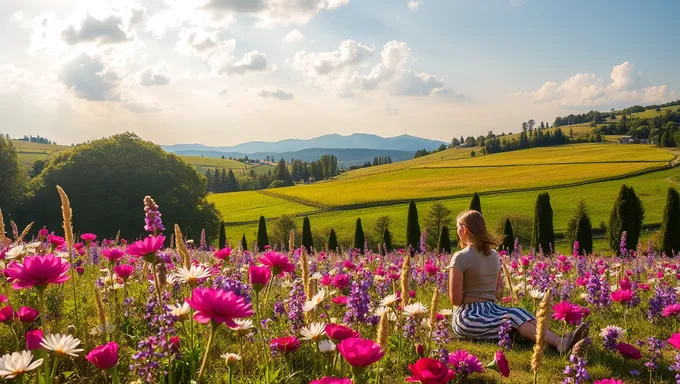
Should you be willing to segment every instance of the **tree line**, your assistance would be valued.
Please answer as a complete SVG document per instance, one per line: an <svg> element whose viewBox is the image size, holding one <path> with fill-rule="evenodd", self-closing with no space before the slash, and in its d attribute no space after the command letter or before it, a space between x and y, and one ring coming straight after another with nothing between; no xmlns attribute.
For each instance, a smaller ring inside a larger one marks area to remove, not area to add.
<svg viewBox="0 0 680 384"><path fill-rule="evenodd" d="M18 141L22 141L35 143L46 144L55 144L57 143L39 135L35 136L29 135L25 135L21 138L15 139ZM2 136L7 140L12 140L12 139L9 134L4 134L0 133L0 136Z"/></svg>
<svg viewBox="0 0 680 384"><path fill-rule="evenodd" d="M647 139L659 146L664 147L680 147L680 107L677 111L667 111L652 118L642 118L636 117L630 118L625 114L616 122L611 122L604 126L596 128L596 132L600 134L615 135L628 135L637 140Z"/></svg>
<svg viewBox="0 0 680 384"><path fill-rule="evenodd" d="M350 166L349 170L353 170L370 167L375 166L388 164L392 164L393 162L390 156L386 157L383 156L379 157L374 157L373 162L369 161L364 162L362 165L356 165Z"/></svg>

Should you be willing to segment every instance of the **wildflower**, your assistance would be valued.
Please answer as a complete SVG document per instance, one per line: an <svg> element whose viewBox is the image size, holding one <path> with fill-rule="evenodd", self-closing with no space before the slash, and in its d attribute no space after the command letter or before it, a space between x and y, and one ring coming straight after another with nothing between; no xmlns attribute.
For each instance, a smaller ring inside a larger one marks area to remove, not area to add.
<svg viewBox="0 0 680 384"><path fill-rule="evenodd" d="M35 321L38 317L40 315L39 311L35 309L30 307L23 306L17 311L16 316L20 322L25 323L31 323Z"/></svg>
<svg viewBox="0 0 680 384"><path fill-rule="evenodd" d="M241 357L239 354L231 353L226 353L221 355L221 358L225 360L226 365L231 368L233 368L240 360L241 362Z"/></svg>
<svg viewBox="0 0 680 384"><path fill-rule="evenodd" d="M105 325L100 324L90 330L90 334L98 336L104 334L108 334L112 333L115 329L115 326L109 323Z"/></svg>
<svg viewBox="0 0 680 384"><path fill-rule="evenodd" d="M325 328L326 324L322 322L315 322L310 324L306 327L303 327L300 331L303 340L308 340L317 341L324 333Z"/></svg>
<svg viewBox="0 0 680 384"><path fill-rule="evenodd" d="M426 314L428 311L427 307L423 304L419 302L415 302L417 303L410 304L404 307L403 309L404 313L408 316L418 316Z"/></svg>
<svg viewBox="0 0 680 384"><path fill-rule="evenodd" d="M258 261L264 265L270 268L274 276L280 276L285 273L289 273L294 272L295 268L294 264L291 263L289 258L286 256L277 252L266 252L264 255L259 257Z"/></svg>
<svg viewBox="0 0 680 384"><path fill-rule="evenodd" d="M307 312L315 310L323 301L324 300L326 295L326 291L325 289L321 289L320 291L313 296L311 300L305 302L304 306L303 307L304 312Z"/></svg>
<svg viewBox="0 0 680 384"><path fill-rule="evenodd" d="M607 378L609 379L605 379L599 380L594 382L594 384L626 384L621 380L613 378Z"/></svg>
<svg viewBox="0 0 680 384"><path fill-rule="evenodd" d="M245 318L253 315L252 307L250 303L246 304L244 298L233 293L217 289L209 288L197 288L193 290L192 297L185 300L196 312L193 318L200 323L204 323L212 322L216 324L220 324L224 323L228 326L235 326L233 318Z"/></svg>
<svg viewBox="0 0 680 384"><path fill-rule="evenodd" d="M455 371L457 375L467 376L473 373L478 372L483 372L483 367L480 361L476 356L471 354L467 351L462 350L458 350L448 355L448 364L454 367Z"/></svg>
<svg viewBox="0 0 680 384"><path fill-rule="evenodd" d="M87 354L86 359L98 368L104 370L108 370L114 367L118 362L118 344L114 342L110 342L106 344L98 346L92 350Z"/></svg>
<svg viewBox="0 0 680 384"><path fill-rule="evenodd" d="M358 338L350 338L342 341L338 346L338 350L345 360L353 367L365 368L381 359L385 353L375 341Z"/></svg>
<svg viewBox="0 0 680 384"><path fill-rule="evenodd" d="M407 378L406 382L418 382L424 384L444 384L449 382L454 379L456 375L455 371L449 369L447 365L437 360L429 358L421 358L414 364L409 364L409 370L412 372L413 376Z"/></svg>
<svg viewBox="0 0 680 384"><path fill-rule="evenodd" d="M239 336L243 336L251 332L249 331L254 328L253 320L249 319L235 319L234 322L236 326L230 328L235 331L235 333Z"/></svg>
<svg viewBox="0 0 680 384"><path fill-rule="evenodd" d="M338 274L333 277L331 281L330 285L341 290L345 288L349 285L351 279L349 275L343 274Z"/></svg>
<svg viewBox="0 0 680 384"><path fill-rule="evenodd" d="M545 293L538 289L534 289L536 288L529 290L529 296L534 300L540 300L544 297Z"/></svg>
<svg viewBox="0 0 680 384"><path fill-rule="evenodd" d="M69 356L77 357L79 352L83 352L83 348L79 348L81 341L71 335L55 334L49 334L42 341L41 346L46 349L54 352L61 357L68 355Z"/></svg>
<svg viewBox="0 0 680 384"><path fill-rule="evenodd" d="M284 353L292 352L298 349L301 345L300 341L294 336L286 336L284 337L276 338L271 340L270 344L272 348Z"/></svg>
<svg viewBox="0 0 680 384"><path fill-rule="evenodd" d="M135 268L131 265L123 264L124 265L119 265L115 267L114 266L114 271L117 276L121 278L124 282L128 282L127 281L132 274Z"/></svg>
<svg viewBox="0 0 680 384"><path fill-rule="evenodd" d="M196 285L199 281L204 280L210 277L210 273L209 269L201 265L197 266L192 265L189 269L185 268L184 266L177 268L176 272L172 275L180 282L183 283L188 284L192 287Z"/></svg>
<svg viewBox="0 0 680 384"><path fill-rule="evenodd" d="M122 250L114 248L108 248L110 249L105 249L102 251L102 255L107 259L108 259L110 263L116 263L125 256L125 254Z"/></svg>
<svg viewBox="0 0 680 384"><path fill-rule="evenodd" d="M43 288L48 284L62 284L70 279L68 272L70 264L51 254L43 256L31 256L25 257L22 265L16 262L12 263L5 269L5 273L11 280L13 289L34 288L32 287Z"/></svg>
<svg viewBox="0 0 680 384"><path fill-rule="evenodd" d="M232 250L230 247L225 247L215 252L214 256L218 259L220 260L224 260L228 259L231 254Z"/></svg>
<svg viewBox="0 0 680 384"><path fill-rule="evenodd" d="M453 310L451 309L441 309L439 313L444 316L447 317L451 317L453 314Z"/></svg>
<svg viewBox="0 0 680 384"><path fill-rule="evenodd" d="M97 236L97 235L90 233L85 233L81 235L81 239L86 243L88 244L96 240Z"/></svg>
<svg viewBox="0 0 680 384"><path fill-rule="evenodd" d="M5 260L12 260L18 258L20 258L24 253L24 246L21 244L15 246L9 250L5 252Z"/></svg>
<svg viewBox="0 0 680 384"><path fill-rule="evenodd" d="M313 380L309 383L312 384L351 384L353 383L351 379L347 378L326 377L322 377L324 378L317 380Z"/></svg>
<svg viewBox="0 0 680 384"><path fill-rule="evenodd" d="M611 300L622 304L626 304L630 302L633 298L634 296L634 292L630 290L626 289L620 289L611 293Z"/></svg>
<svg viewBox="0 0 680 384"><path fill-rule="evenodd" d="M498 345L502 348L509 351L512 347L512 340L511 333L513 329L512 323L510 320L506 320L501 326L499 330L499 340Z"/></svg>
<svg viewBox="0 0 680 384"><path fill-rule="evenodd" d="M626 330L617 326L611 325L606 327L601 330L600 335L603 339L603 344L604 348L610 351L615 350L619 340L622 336L626 334Z"/></svg>
<svg viewBox="0 0 680 384"><path fill-rule="evenodd" d="M334 352L336 349L336 344L329 340L324 340L319 343L318 349L319 347L319 352L323 353Z"/></svg>
<svg viewBox="0 0 680 384"><path fill-rule="evenodd" d="M132 244L128 245L126 250L128 254L144 258L146 261L151 262L154 260L155 254L158 251L163 248L165 240L166 240L165 236L161 235L156 236L150 235L144 239L137 241Z"/></svg>
<svg viewBox="0 0 680 384"><path fill-rule="evenodd" d="M664 307L662 311L662 316L667 318L673 316L678 316L680 313L680 304L672 304Z"/></svg>
<svg viewBox="0 0 680 384"><path fill-rule="evenodd" d="M510 370L508 362L502 350L498 350L495 355L494 361L493 361L486 366L486 368L499 372L502 376L507 378L510 374Z"/></svg>
<svg viewBox="0 0 680 384"><path fill-rule="evenodd" d="M176 305L168 304L167 307L171 315L177 317L178 321L183 321L187 319L187 315L189 314L190 308L189 304L186 301L182 303L183 304L177 303Z"/></svg>
<svg viewBox="0 0 680 384"><path fill-rule="evenodd" d="M679 350L680 350L680 333L674 333L667 341L667 343L671 345L675 348Z"/></svg>
<svg viewBox="0 0 680 384"><path fill-rule="evenodd" d="M20 352L14 352L11 354L6 354L0 357L0 377L7 379L12 379L25 373L33 370L41 366L43 362L43 358L33 361L33 353L29 351L22 351Z"/></svg>
<svg viewBox="0 0 680 384"><path fill-rule="evenodd" d="M144 230L154 233L166 230L165 229L162 223L161 216L163 215L159 212L159 208L155 201L149 196L145 196L144 201L145 223Z"/></svg>
<svg viewBox="0 0 680 384"><path fill-rule="evenodd" d="M554 306L553 307L553 319L558 320L575 325L581 322L584 315L582 309L578 305L563 301Z"/></svg>
<svg viewBox="0 0 680 384"><path fill-rule="evenodd" d="M36 350L41 348L41 343L43 338L43 334L42 330L38 329L33 329L35 330L30 330L26 333L25 337L26 341L26 350Z"/></svg>
<svg viewBox="0 0 680 384"><path fill-rule="evenodd" d="M380 305L380 306L387 307L394 305L398 300L398 296L395 294L391 294L387 296L386 296L381 300Z"/></svg>
<svg viewBox="0 0 680 384"><path fill-rule="evenodd" d="M251 265L248 271L249 281L255 291L256 292L260 292L268 283L271 277L271 269L264 266L259 266Z"/></svg>
<svg viewBox="0 0 680 384"><path fill-rule="evenodd" d="M339 342L351 338L357 338L361 335L356 331L346 326L338 324L326 324L325 331L327 336L334 341Z"/></svg>
<svg viewBox="0 0 680 384"><path fill-rule="evenodd" d="M331 299L331 301L335 304L342 306L346 306L348 304L349 300L350 299L346 296L337 296Z"/></svg>
<svg viewBox="0 0 680 384"><path fill-rule="evenodd" d="M642 358L642 355L640 351L635 347L629 344L625 343L618 343L616 347L616 350L623 356L634 360L638 360Z"/></svg>
<svg viewBox="0 0 680 384"><path fill-rule="evenodd" d="M62 237L52 234L51 234L47 236L47 240L50 244L52 248L57 248L64 244L66 240Z"/></svg>

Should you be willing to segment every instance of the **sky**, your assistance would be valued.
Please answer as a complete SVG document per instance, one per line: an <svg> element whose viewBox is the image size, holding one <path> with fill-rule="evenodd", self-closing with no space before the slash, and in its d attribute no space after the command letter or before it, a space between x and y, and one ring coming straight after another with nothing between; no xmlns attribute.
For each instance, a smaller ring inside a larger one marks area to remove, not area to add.
<svg viewBox="0 0 680 384"><path fill-rule="evenodd" d="M223 147L253 140L274 141L291 138L311 138L326 134L372 133L387 137L405 134L447 141L454 137L517 131L524 120L553 121L557 115L659 103L680 99L680 52L675 44L679 1L527 0L154 0L89 1L0 0L0 132L16 137L36 134L67 145L130 131L159 144L198 143Z"/></svg>

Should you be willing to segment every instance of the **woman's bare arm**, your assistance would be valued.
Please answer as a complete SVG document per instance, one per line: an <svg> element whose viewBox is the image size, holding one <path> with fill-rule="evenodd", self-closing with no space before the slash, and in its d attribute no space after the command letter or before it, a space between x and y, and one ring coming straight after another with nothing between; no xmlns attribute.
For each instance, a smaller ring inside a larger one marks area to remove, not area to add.
<svg viewBox="0 0 680 384"><path fill-rule="evenodd" d="M449 296L451 303L455 306L461 306L464 300L463 287L463 273L459 270L455 268L450 268L449 279Z"/></svg>
<svg viewBox="0 0 680 384"><path fill-rule="evenodd" d="M495 292L495 295L498 299L502 292L503 277L503 273L502 269L499 273L497 284Z"/></svg>

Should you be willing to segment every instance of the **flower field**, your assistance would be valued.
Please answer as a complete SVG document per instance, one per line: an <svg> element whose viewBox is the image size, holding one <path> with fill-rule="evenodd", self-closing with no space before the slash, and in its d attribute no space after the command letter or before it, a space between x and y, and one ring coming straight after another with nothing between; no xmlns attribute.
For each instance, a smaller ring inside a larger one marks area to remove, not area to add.
<svg viewBox="0 0 680 384"><path fill-rule="evenodd" d="M520 340L509 323L501 327L498 341L462 340L451 332L452 307L447 292L449 255L421 251L412 256L402 250L386 254L346 252L342 254L313 252L300 248L288 251L215 248L204 241L185 243L179 228L163 222L159 208L149 196L140 207L140 239L105 238L71 226L72 213L66 193L60 189L64 227L42 229L31 240L15 226L0 229L0 382L87 383L400 383L405 381L427 383L663 383L680 382L680 336L678 332L680 263L641 247L635 250L621 249L621 257L571 254L543 255L517 247L514 254L502 254L504 276L503 305L522 307L537 315L539 330L543 324L560 335L586 322L591 336L563 355L538 343Z"/></svg>

